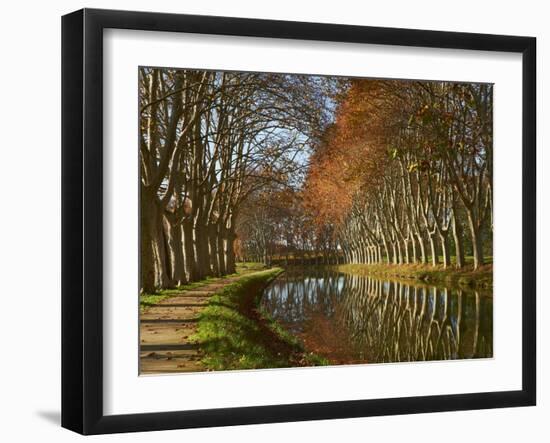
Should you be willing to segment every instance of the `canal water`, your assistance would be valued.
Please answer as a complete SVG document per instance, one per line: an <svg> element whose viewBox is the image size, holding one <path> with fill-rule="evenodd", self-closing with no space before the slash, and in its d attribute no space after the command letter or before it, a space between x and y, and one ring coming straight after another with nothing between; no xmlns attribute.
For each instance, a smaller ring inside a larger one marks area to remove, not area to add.
<svg viewBox="0 0 550 443"><path fill-rule="evenodd" d="M261 303L263 308L284 327L299 338L307 350L325 356L334 364L400 362L456 359L489 358L493 356L493 300L490 292L485 292L375 278L367 276L345 274L325 269L313 268L289 269L274 281L265 291Z"/></svg>

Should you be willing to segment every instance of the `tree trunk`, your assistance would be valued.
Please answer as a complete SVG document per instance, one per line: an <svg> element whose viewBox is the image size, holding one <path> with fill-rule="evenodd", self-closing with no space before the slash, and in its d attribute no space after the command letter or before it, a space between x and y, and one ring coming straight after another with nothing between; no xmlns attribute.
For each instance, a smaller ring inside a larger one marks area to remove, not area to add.
<svg viewBox="0 0 550 443"><path fill-rule="evenodd" d="M476 225L473 215L470 211L467 211L469 225L470 229L472 244L474 259L474 269L477 269L484 264L484 260L482 246L482 235L481 228Z"/></svg>
<svg viewBox="0 0 550 443"><path fill-rule="evenodd" d="M214 276L221 276L219 268L218 256L217 247L218 243L217 238L217 228L216 224L210 224L208 228L209 246L209 257L211 269Z"/></svg>
<svg viewBox="0 0 550 443"><path fill-rule="evenodd" d="M411 237L412 252L411 259L411 263L417 264L418 258L416 246L416 242L413 234Z"/></svg>
<svg viewBox="0 0 550 443"><path fill-rule="evenodd" d="M446 268L450 266L450 254L448 240L448 231L444 232L446 233L440 233L440 238L442 250L443 260L443 267Z"/></svg>
<svg viewBox="0 0 550 443"><path fill-rule="evenodd" d="M404 256L403 259L405 264L406 264L410 263L409 248L409 244L408 239L403 239Z"/></svg>
<svg viewBox="0 0 550 443"><path fill-rule="evenodd" d="M193 226L193 222L191 218L187 218L182 222L183 234L183 242L185 258L184 259L186 272L188 281L192 282L198 280L199 276L195 254L194 245Z"/></svg>
<svg viewBox="0 0 550 443"><path fill-rule="evenodd" d="M228 274L232 274L236 272L235 260L234 247L234 241L236 237L235 233L231 229L227 229L226 239L225 260L226 266L226 270ZM266 247L265 252L266 265L269 260L267 252L267 248Z"/></svg>
<svg viewBox="0 0 550 443"><path fill-rule="evenodd" d="M171 237L172 239L171 248L173 256L173 273L172 278L175 286L180 286L186 284L187 282L185 270L185 263L183 247L183 229L181 224L175 226L171 224Z"/></svg>
<svg viewBox="0 0 550 443"><path fill-rule="evenodd" d="M165 281L163 285L164 288L174 288L177 284L174 278L176 257L173 246L174 241L171 223L165 215L161 216L163 247L163 251L165 268Z"/></svg>
<svg viewBox="0 0 550 443"><path fill-rule="evenodd" d="M170 259L169 237L166 229L165 218L160 210L157 210L157 227L158 249L159 250L157 264L158 286L162 288L173 288L173 283L171 278L172 274Z"/></svg>
<svg viewBox="0 0 550 443"><path fill-rule="evenodd" d="M226 275L227 273L225 259L225 249L224 228L220 223L217 227L217 238L218 246L217 244L218 261L219 271L221 275Z"/></svg>
<svg viewBox="0 0 550 443"><path fill-rule="evenodd" d="M195 255L198 266L198 278L201 280L208 276L212 275L210 266L208 246L208 230L207 228L200 218L194 221L194 237Z"/></svg>
<svg viewBox="0 0 550 443"><path fill-rule="evenodd" d="M429 236L429 240L431 249L432 261L432 265L436 267L439 263L439 259L437 251L437 246L435 234L430 233Z"/></svg>
<svg viewBox="0 0 550 443"><path fill-rule="evenodd" d="M427 264L428 262L428 260L426 252L426 247L425 242L423 237L419 232L417 235L419 246L420 246L421 260L423 264Z"/></svg>
<svg viewBox="0 0 550 443"><path fill-rule="evenodd" d="M453 229L453 234L455 246L456 266L459 269L463 267L465 263L464 254L463 237L462 226L458 223L455 215L453 215L452 223Z"/></svg>
<svg viewBox="0 0 550 443"><path fill-rule="evenodd" d="M153 199L147 199L142 191L141 200L141 210L140 212L141 224L140 228L141 232L140 239L141 273L141 283L142 291L146 293L154 293L157 289L157 284L155 260L155 255L158 253L156 244L159 242L156 236L157 231L156 226L156 219L155 214L156 206Z"/></svg>
<svg viewBox="0 0 550 443"><path fill-rule="evenodd" d="M403 254L400 240L399 240L398 236L396 236L396 240L395 242L397 247L398 257L398 264L403 264Z"/></svg>
<svg viewBox="0 0 550 443"><path fill-rule="evenodd" d="M384 242L384 248L386 256L386 262L387 264L391 264L392 261L391 256L390 250L386 241L385 239Z"/></svg>

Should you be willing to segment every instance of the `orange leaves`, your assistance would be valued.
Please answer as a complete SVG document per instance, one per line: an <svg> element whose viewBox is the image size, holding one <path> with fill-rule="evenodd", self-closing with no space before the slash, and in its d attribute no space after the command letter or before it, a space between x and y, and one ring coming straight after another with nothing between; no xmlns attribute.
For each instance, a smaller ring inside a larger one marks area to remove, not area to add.
<svg viewBox="0 0 550 443"><path fill-rule="evenodd" d="M345 220L351 209L353 200L358 193L363 193L376 188L383 175L388 159L386 142L389 95L385 88L388 83L378 80L352 79L349 88L342 96L337 110L335 123L326 130L312 158L304 193L306 205L313 214L316 221L320 225L329 223L339 225Z"/></svg>

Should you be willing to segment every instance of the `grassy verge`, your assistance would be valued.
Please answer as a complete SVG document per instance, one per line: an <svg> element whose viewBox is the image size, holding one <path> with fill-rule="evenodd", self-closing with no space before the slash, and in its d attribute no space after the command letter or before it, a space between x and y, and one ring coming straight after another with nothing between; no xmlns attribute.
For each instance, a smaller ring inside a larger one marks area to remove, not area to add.
<svg viewBox="0 0 550 443"><path fill-rule="evenodd" d="M202 362L208 369L215 370L271 368L320 365L327 364L326 360L315 355L306 353L297 339L289 333L258 307L263 289L283 270L274 268L244 276L237 281L228 285L218 294L211 298L208 305L200 314L197 333L189 339L198 342L204 355Z"/></svg>
<svg viewBox="0 0 550 443"><path fill-rule="evenodd" d="M422 264L407 264L399 265L377 264L370 265L354 264L348 265L340 265L335 267L338 271L352 274L369 275L383 277L388 277L405 280L416 280L431 284L441 284L451 286L483 290L491 290L493 283L493 273L492 264L485 265L474 271L472 264L467 264L463 269L450 268L444 269L441 265L434 267L430 265Z"/></svg>
<svg viewBox="0 0 550 443"><path fill-rule="evenodd" d="M224 277L206 277L205 279L179 286L175 288L161 290L153 294L146 293L140 294L140 313L146 311L149 307L154 305L165 299L178 294L184 291L196 289L229 277L232 277L256 271L265 267L262 263L238 263L236 266L236 273L223 276Z"/></svg>

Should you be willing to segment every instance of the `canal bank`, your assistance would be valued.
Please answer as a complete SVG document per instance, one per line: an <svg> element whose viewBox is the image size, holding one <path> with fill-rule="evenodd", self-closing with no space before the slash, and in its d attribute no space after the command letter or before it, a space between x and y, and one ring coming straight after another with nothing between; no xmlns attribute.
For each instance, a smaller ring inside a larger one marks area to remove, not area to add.
<svg viewBox="0 0 550 443"><path fill-rule="evenodd" d="M493 267L492 262L474 270L472 263L467 263L463 268L458 269L453 266L445 268L441 265L434 266L427 264L404 264L400 265L388 264L348 264L331 266L335 271L349 274L362 275L368 275L380 278L390 278L414 282L415 281L430 284L434 284L486 291L491 291L493 284Z"/></svg>
<svg viewBox="0 0 550 443"><path fill-rule="evenodd" d="M307 353L299 340L283 328L261 308L260 301L265 288L284 271L280 268L272 268L266 270L252 273L225 287L218 293L211 297L207 305L199 314L197 332L189 339L199 344L202 356L201 363L209 370L230 370L314 366L328 364L326 360L311 353Z"/></svg>

